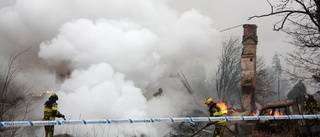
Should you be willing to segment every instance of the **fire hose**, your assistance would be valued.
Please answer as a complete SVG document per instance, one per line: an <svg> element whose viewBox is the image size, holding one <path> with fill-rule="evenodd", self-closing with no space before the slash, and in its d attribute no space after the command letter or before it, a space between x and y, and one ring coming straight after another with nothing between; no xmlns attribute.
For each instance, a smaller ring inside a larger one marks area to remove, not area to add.
<svg viewBox="0 0 320 137"><path fill-rule="evenodd" d="M131 123L146 123L167 122L201 122L222 121L239 121L260 120L274 120L289 119L287 120L296 119L319 119L320 115L316 115L292 115L270 116L241 116L219 117L193 117L171 118L152 118L130 119L110 119L88 120L68 120L60 121L62 120L50 121L1 121L0 124L0 128L2 127L27 126L34 126L55 125L61 125L82 124L110 124Z"/></svg>
<svg viewBox="0 0 320 137"><path fill-rule="evenodd" d="M227 126L224 126L236 137L237 137L235 133Z"/></svg>
<svg viewBox="0 0 320 137"><path fill-rule="evenodd" d="M209 126L211 126L207 124L207 125L203 127L194 133L191 137L193 137L199 133L204 129Z"/></svg>
<svg viewBox="0 0 320 137"><path fill-rule="evenodd" d="M193 137L199 133L204 129L209 126L212 126L208 124L207 125L203 127L194 133L191 137ZM224 127L226 128L236 137L237 137L233 131L227 126Z"/></svg>

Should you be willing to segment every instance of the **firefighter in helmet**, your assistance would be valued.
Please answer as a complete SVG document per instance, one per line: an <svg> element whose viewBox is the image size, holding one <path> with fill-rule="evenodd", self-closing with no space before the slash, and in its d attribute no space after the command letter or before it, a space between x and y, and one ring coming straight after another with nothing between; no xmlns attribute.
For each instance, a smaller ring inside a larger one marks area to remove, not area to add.
<svg viewBox="0 0 320 137"><path fill-rule="evenodd" d="M48 101L46 101L44 105L45 105L44 110L44 116L43 120L46 121L54 121L56 117L59 117L64 119L65 121L65 116L59 112L57 108L57 103L55 102L59 99L58 98L57 94L53 93L49 98ZM45 137L53 137L54 129L54 125L46 125L45 128Z"/></svg>
<svg viewBox="0 0 320 137"><path fill-rule="evenodd" d="M308 114L317 114L319 111L319 106L318 102L314 99L313 95L309 95L309 93L305 102L305 107L307 111Z"/></svg>
<svg viewBox="0 0 320 137"><path fill-rule="evenodd" d="M219 117L223 116L223 114L219 106L214 102L212 98L208 98L205 103L208 106L209 110L209 116L212 117ZM209 126L213 124L215 125L215 127L213 137L223 137L224 133L225 125L226 127L227 123L226 120L222 120L224 121L212 121L206 125Z"/></svg>

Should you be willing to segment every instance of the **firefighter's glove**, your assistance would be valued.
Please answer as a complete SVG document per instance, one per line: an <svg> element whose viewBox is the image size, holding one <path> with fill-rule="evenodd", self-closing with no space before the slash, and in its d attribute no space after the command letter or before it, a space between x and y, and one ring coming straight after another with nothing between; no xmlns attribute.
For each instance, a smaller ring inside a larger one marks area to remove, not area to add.
<svg viewBox="0 0 320 137"><path fill-rule="evenodd" d="M213 123L210 122L205 125L207 126L211 126Z"/></svg>
<svg viewBox="0 0 320 137"><path fill-rule="evenodd" d="M65 115L61 114L60 114L56 116L62 118L65 120Z"/></svg>

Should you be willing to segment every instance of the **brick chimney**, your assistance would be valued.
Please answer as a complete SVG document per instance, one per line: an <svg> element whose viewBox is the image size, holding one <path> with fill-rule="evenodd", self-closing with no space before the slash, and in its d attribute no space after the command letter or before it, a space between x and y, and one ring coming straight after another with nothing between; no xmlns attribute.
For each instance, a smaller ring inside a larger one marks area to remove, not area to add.
<svg viewBox="0 0 320 137"><path fill-rule="evenodd" d="M243 25L244 30L243 41L242 39L243 49L241 57L241 74L242 100L242 110L245 111L250 111L251 113L254 112L255 108L255 98L256 78L256 52L258 40L258 38L256 34L257 28L257 26L253 24L247 24Z"/></svg>
<svg viewBox="0 0 320 137"><path fill-rule="evenodd" d="M257 40L257 34L256 36L257 30L257 26L254 24L244 24L243 27L244 31L243 40L245 40L250 37L256 40Z"/></svg>

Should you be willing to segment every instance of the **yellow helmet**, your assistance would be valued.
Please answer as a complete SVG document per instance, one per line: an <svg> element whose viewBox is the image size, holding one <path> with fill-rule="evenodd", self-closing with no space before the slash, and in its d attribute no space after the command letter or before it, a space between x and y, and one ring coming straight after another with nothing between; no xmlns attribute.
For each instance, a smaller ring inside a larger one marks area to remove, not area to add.
<svg viewBox="0 0 320 137"><path fill-rule="evenodd" d="M214 102L212 98L208 98L205 103L207 105L211 103L215 103Z"/></svg>

